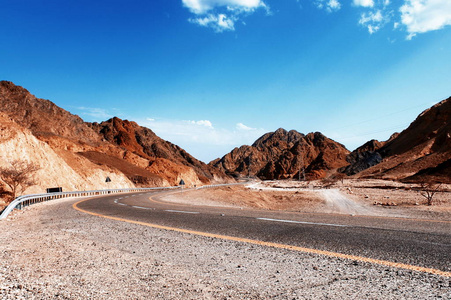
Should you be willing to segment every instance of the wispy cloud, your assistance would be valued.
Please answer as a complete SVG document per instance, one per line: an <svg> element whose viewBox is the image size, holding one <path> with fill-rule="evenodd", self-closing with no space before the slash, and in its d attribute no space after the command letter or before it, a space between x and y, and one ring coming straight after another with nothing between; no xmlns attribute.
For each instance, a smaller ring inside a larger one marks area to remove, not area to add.
<svg viewBox="0 0 451 300"><path fill-rule="evenodd" d="M407 39L410 40L419 33L424 33L430 31L441 29L448 25L451 25L451 0L403 0L400 7L398 3L392 4L390 0L353 0L353 4L358 8L365 10L361 15L359 22L360 25L367 27L369 33L372 34L378 31L388 23L392 23L394 30L407 31Z"/></svg>
<svg viewBox="0 0 451 300"><path fill-rule="evenodd" d="M189 19L189 22L200 25L201 26L213 28L216 32L231 31L235 30L235 23L237 19L236 17L232 16L228 16L224 14L219 14L215 15L213 14L209 14L204 17L192 18Z"/></svg>
<svg viewBox="0 0 451 300"><path fill-rule="evenodd" d="M343 5L350 5L355 9L360 11L359 25L366 27L369 33L373 34L379 31L388 24L391 24L394 31L407 32L407 39L411 39L418 34L441 29L451 24L451 0L401 0L397 1L385 0L352 0L348 1L336 0L310 0L316 7L331 13L339 11ZM183 5L194 15L187 21L200 26L210 28L217 32L232 31L236 30L236 24L245 24L243 18L259 9L265 10L269 16L271 11L268 5L262 0L182 0ZM299 3L299 0L292 0L295 1Z"/></svg>
<svg viewBox="0 0 451 300"><path fill-rule="evenodd" d="M372 34L378 31L387 21L387 20L382 14L381 10L377 10L372 12L366 13L362 13L360 18L359 23L360 24L367 27L370 34Z"/></svg>
<svg viewBox="0 0 451 300"><path fill-rule="evenodd" d="M238 130L242 130L249 131L256 130L256 128L254 128L247 126L242 123L237 123L236 125L236 129Z"/></svg>
<svg viewBox="0 0 451 300"><path fill-rule="evenodd" d="M74 109L79 111L78 114L80 114L82 117L87 116L91 118L89 118L90 120L88 121L103 121L111 118L115 116L106 109L101 108L85 107L74 107Z"/></svg>
<svg viewBox="0 0 451 300"><path fill-rule="evenodd" d="M372 0L353 0L353 4L356 6L369 7L373 7L374 5L374 1Z"/></svg>
<svg viewBox="0 0 451 300"><path fill-rule="evenodd" d="M441 29L446 26L451 25L451 0L405 0L404 5L399 10L401 14L401 23L405 26L408 33L407 39L410 39L419 33L424 33L430 31Z"/></svg>
<svg viewBox="0 0 451 300"><path fill-rule="evenodd" d="M205 27L211 28L217 32L230 31L235 31L235 23L246 15L253 13L256 9L264 9L269 14L271 9L261 0L182 0L183 5L191 11L196 16L187 20L190 22Z"/></svg>
<svg viewBox="0 0 451 300"><path fill-rule="evenodd" d="M202 126L206 126L205 127L213 129L213 125L212 125L211 121L207 120L200 120L198 121L187 121L191 124Z"/></svg>
<svg viewBox="0 0 451 300"><path fill-rule="evenodd" d="M324 9L329 12L334 12L340 10L341 7L341 3L337 0L315 0L314 2L316 6L320 9Z"/></svg>
<svg viewBox="0 0 451 300"><path fill-rule="evenodd" d="M234 148L246 144L251 144L267 131L261 128L253 128L242 123L238 123L230 128L221 128L214 126L212 122L208 120L175 120L161 119L152 117L137 122L142 126L147 127L153 131L162 138L178 145L185 149L196 157L206 161L216 158L218 152L224 154Z"/></svg>

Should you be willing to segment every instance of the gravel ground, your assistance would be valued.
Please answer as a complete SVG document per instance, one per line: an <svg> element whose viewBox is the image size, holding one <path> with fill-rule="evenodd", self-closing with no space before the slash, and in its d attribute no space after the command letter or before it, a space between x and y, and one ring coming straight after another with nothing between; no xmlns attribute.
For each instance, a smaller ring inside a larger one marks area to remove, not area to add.
<svg viewBox="0 0 451 300"><path fill-rule="evenodd" d="M0 299L7 299L451 299L451 279L434 275L327 257L167 231L95 217L73 210L70 205L78 200L65 199L35 205L15 214L5 221L0 221Z"/></svg>

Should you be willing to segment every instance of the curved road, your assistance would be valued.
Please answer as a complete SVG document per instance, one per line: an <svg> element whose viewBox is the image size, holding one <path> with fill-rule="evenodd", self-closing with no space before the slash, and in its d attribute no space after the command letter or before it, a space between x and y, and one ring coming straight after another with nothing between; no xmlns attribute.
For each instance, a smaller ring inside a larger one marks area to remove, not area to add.
<svg viewBox="0 0 451 300"><path fill-rule="evenodd" d="M420 220L326 214L314 214L270 211L176 204L153 200L156 196L168 192L150 192L148 193L118 194L84 200L74 204L74 208L83 212L120 221L137 223L141 225L186 232L219 238L230 239L299 251L321 254L363 262L373 263L431 273L451 277L451 221Z"/></svg>

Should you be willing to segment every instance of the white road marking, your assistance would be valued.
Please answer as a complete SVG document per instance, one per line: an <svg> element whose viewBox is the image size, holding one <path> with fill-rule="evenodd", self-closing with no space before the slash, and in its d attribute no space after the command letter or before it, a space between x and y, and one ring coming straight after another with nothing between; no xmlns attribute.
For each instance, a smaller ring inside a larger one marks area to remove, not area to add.
<svg viewBox="0 0 451 300"><path fill-rule="evenodd" d="M278 222L291 223L299 224L318 225L326 226L341 227L349 227L351 226L345 225L335 224L323 223L307 222L303 221L285 220L278 219L262 218L257 218L255 219L261 220Z"/></svg>
<svg viewBox="0 0 451 300"><path fill-rule="evenodd" d="M126 206L126 204L120 203L117 204L121 205Z"/></svg>
<svg viewBox="0 0 451 300"><path fill-rule="evenodd" d="M153 208L143 207L137 206L133 206L131 207L142 209L151 209Z"/></svg>
<svg viewBox="0 0 451 300"><path fill-rule="evenodd" d="M173 212L180 213L195 214L199 214L199 212L182 211L175 210L164 210L167 212Z"/></svg>
<svg viewBox="0 0 451 300"><path fill-rule="evenodd" d="M116 203L118 203L118 199L117 199L113 201L115 202L114 203L118 204Z"/></svg>

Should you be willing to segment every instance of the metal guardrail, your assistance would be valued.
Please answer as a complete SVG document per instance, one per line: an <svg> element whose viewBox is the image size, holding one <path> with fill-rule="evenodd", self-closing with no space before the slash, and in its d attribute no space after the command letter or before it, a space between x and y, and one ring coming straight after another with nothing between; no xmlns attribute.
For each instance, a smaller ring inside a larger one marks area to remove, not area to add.
<svg viewBox="0 0 451 300"><path fill-rule="evenodd" d="M37 194L27 195L21 196L12 201L3 211L0 215L0 220L6 219L9 214L15 209L21 209L25 207L33 204L40 203L46 201L64 198L73 197L83 197L109 194L120 193L136 192L154 190L179 189L184 187L182 186L172 186L170 187L137 188L117 189L98 190L86 191L79 191L65 192L53 193ZM235 185L241 185L245 183L230 183L228 184L205 185L203 186L197 187L194 189L201 189Z"/></svg>
<svg viewBox="0 0 451 300"><path fill-rule="evenodd" d="M245 182L243 183L236 183L222 184L210 185L206 185L198 187L195 188L197 189L203 189L208 188L221 187L225 186L240 185L246 184L249 182Z"/></svg>
<svg viewBox="0 0 451 300"><path fill-rule="evenodd" d="M27 195L21 196L12 201L3 211L0 215L0 220L4 219L15 209L21 209L27 206L38 203L46 201L64 198L73 197L82 197L111 194L118 193L138 192L143 191L155 190L176 189L181 187L179 186L172 187L165 187L143 188L112 189L103 190L81 191L65 192L55 193L37 194Z"/></svg>

